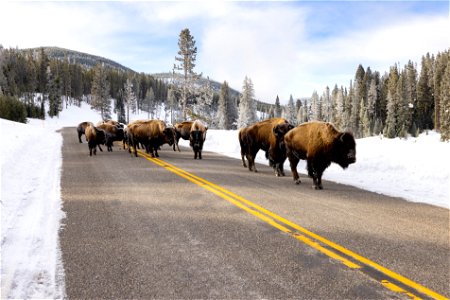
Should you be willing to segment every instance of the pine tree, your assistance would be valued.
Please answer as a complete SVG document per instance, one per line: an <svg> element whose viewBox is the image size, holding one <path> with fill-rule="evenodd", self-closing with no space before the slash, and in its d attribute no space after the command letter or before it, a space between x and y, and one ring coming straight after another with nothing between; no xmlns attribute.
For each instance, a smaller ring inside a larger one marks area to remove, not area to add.
<svg viewBox="0 0 450 300"><path fill-rule="evenodd" d="M327 86L324 91L321 98L322 112L322 120L325 121L330 122L332 118L332 114L333 110L332 102L331 98L330 91L329 87Z"/></svg>
<svg viewBox="0 0 450 300"><path fill-rule="evenodd" d="M256 110L256 102L254 99L254 91L253 84L250 78L246 76L243 83L242 93L240 99L238 111L239 115L238 116L238 128L242 128L252 124L257 121Z"/></svg>
<svg viewBox="0 0 450 300"><path fill-rule="evenodd" d="M146 94L145 98L143 102L143 109L147 111L147 113L148 119L152 118L153 119L154 118L157 105L155 95L153 88L153 87L150 86L147 91ZM129 97L132 98L132 97L133 96Z"/></svg>
<svg viewBox="0 0 450 300"><path fill-rule="evenodd" d="M388 91L387 102L387 112L386 125L384 129L384 135L389 138L393 138L396 137L397 115L396 116L397 110L397 105L394 98L391 93L391 91Z"/></svg>
<svg viewBox="0 0 450 300"><path fill-rule="evenodd" d="M431 80L429 76L432 72L430 71L431 65L430 58L428 54L427 57L422 57L421 70L417 87L417 110L416 108L414 119L416 119L418 123L419 130L433 129L433 121L432 116L434 109L434 103L433 92L432 88L430 84Z"/></svg>
<svg viewBox="0 0 450 300"><path fill-rule="evenodd" d="M335 100L334 99L335 104L334 115L333 123L337 128L342 130L344 127L344 121L345 117L344 112L345 114L344 90L342 86L339 90L336 85Z"/></svg>
<svg viewBox="0 0 450 300"><path fill-rule="evenodd" d="M126 114L126 118L128 124L130 121L130 109L132 113L136 113L137 109L137 99L134 92L132 81L131 81L128 77L124 86L124 94L125 92L124 99L124 103ZM148 108L148 112L150 112L151 108L151 103Z"/></svg>
<svg viewBox="0 0 450 300"><path fill-rule="evenodd" d="M311 112L312 114L311 119L314 120L318 121L322 120L322 108L319 96L318 95L317 91L314 91L311 98Z"/></svg>
<svg viewBox="0 0 450 300"><path fill-rule="evenodd" d="M291 124L295 125L298 123L296 122L297 112L296 107L294 103L293 97L291 94L288 103L286 110L287 112L286 114L286 118Z"/></svg>
<svg viewBox="0 0 450 300"><path fill-rule="evenodd" d="M187 107L193 104L194 86L194 82L201 76L194 72L195 65L197 52L197 48L195 45L195 38L191 35L190 30L187 28L181 31L179 36L178 45L179 49L178 54L175 58L175 60L180 63L174 65L174 71L178 70L182 71L181 93L181 102L183 113L185 115Z"/></svg>
<svg viewBox="0 0 450 300"><path fill-rule="evenodd" d="M440 123L441 141L450 141L450 58L449 56L447 60L447 65L445 71L442 75L442 79L440 85L440 106L439 104L440 112ZM446 55L450 56L450 51Z"/></svg>
<svg viewBox="0 0 450 300"><path fill-rule="evenodd" d="M367 109L363 99L361 99L360 108L360 114L359 118L360 122L361 137L367 137L371 135L371 129L369 117L368 109Z"/></svg>
<svg viewBox="0 0 450 300"><path fill-rule="evenodd" d="M210 120L211 119L212 107L211 107L213 102L214 96L214 92L209 77L207 77L206 82L203 86L199 89L196 103L194 106L194 110L196 114L200 117L204 119Z"/></svg>
<svg viewBox="0 0 450 300"><path fill-rule="evenodd" d="M38 85L38 92L42 93L43 94L47 93L47 69L49 65L49 59L47 55L45 53L43 48L41 48L40 51L39 60Z"/></svg>
<svg viewBox="0 0 450 300"><path fill-rule="evenodd" d="M46 89L48 92L49 109L48 113L50 117L58 116L62 108L61 96L60 81L59 77L54 75L51 71L50 67L48 67L47 74L47 87Z"/></svg>
<svg viewBox="0 0 450 300"><path fill-rule="evenodd" d="M415 120L413 119L414 111L417 105L417 71L415 66L413 62L409 61L405 68L405 96L404 94L405 99L404 103L406 112L405 121L409 126L407 129L410 134L415 135L417 130L417 125L415 125Z"/></svg>
<svg viewBox="0 0 450 300"><path fill-rule="evenodd" d="M99 63L94 67L93 74L92 90L91 92L92 96L91 107L96 110L100 112L102 120L111 118L110 113L111 115L111 103L109 94L110 88L109 81L108 83L106 69Z"/></svg>
<svg viewBox="0 0 450 300"><path fill-rule="evenodd" d="M375 79L372 79L369 86L367 100L367 107L366 109L367 113L367 117L369 121L369 136L373 135L375 126L376 118L376 107L378 99L378 91Z"/></svg>
<svg viewBox="0 0 450 300"><path fill-rule="evenodd" d="M305 122L308 122L308 118L307 109L305 105L302 105L297 112L297 124L301 124Z"/></svg>
<svg viewBox="0 0 450 300"><path fill-rule="evenodd" d="M228 129L231 127L228 123L228 116L227 107L229 103L228 101L229 99L229 90L227 81L223 81L225 82L221 85L221 88L219 98L217 116L216 118L217 122L217 127L220 129Z"/></svg>
<svg viewBox="0 0 450 300"><path fill-rule="evenodd" d="M440 106L442 101L441 99L442 95L442 86L444 79L443 79L449 58L450 49L441 53L436 56L435 67L433 82L435 83L434 88L434 103L435 101L434 124L435 128L438 132L440 130L441 120L441 110Z"/></svg>
<svg viewBox="0 0 450 300"><path fill-rule="evenodd" d="M276 118L280 118L282 113L282 109L280 103L279 96L277 95L275 102L274 117Z"/></svg>
<svg viewBox="0 0 450 300"><path fill-rule="evenodd" d="M342 120L342 126L343 130L347 131L351 131L353 127L351 125L351 121L352 105L354 101L353 98L355 97L354 94L353 84L351 80L350 82L350 86L348 92L345 88L344 93L344 112Z"/></svg>

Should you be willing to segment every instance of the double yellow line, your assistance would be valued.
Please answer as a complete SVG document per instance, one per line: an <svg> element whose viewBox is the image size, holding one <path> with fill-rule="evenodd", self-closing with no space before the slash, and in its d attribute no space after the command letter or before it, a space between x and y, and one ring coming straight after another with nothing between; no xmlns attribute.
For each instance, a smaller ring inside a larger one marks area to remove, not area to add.
<svg viewBox="0 0 450 300"><path fill-rule="evenodd" d="M447 299L446 297L435 292L374 262L300 226L280 216L273 213L262 207L223 188L204 179L157 158L153 158L142 151L138 151L139 155L150 161L207 190L228 201L234 205L251 214L283 232L304 243L333 259L339 261L349 268L358 270L366 274L380 282L383 286L393 291L407 296L413 299L429 298L438 299Z"/></svg>

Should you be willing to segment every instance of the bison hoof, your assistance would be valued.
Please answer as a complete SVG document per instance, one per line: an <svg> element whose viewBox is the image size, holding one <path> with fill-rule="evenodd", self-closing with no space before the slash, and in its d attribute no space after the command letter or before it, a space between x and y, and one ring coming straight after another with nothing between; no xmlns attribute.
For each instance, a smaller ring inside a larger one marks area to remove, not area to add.
<svg viewBox="0 0 450 300"><path fill-rule="evenodd" d="M299 185L301 182L301 180L299 179L295 180L294 179L295 184Z"/></svg>
<svg viewBox="0 0 450 300"><path fill-rule="evenodd" d="M323 188L323 186L319 185L320 186L313 185L312 188L316 190L322 190Z"/></svg>

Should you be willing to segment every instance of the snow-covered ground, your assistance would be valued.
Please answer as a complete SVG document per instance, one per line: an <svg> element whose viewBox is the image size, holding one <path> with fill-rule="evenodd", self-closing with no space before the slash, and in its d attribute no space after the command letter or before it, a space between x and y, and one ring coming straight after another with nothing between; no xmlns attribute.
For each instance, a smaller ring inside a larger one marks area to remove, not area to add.
<svg viewBox="0 0 450 300"><path fill-rule="evenodd" d="M0 148L1 174L1 298L61 298L65 297L64 280L64 273L58 239L58 232L61 221L64 217L60 195L60 184L62 160L61 150L62 136L55 131L66 126L74 126L83 121L97 122L101 118L85 104L82 108L72 107L63 111L59 119L32 120L26 125L0 119L0 133L4 146ZM334 164L325 171L324 179L349 184L379 193L401 197L413 201L449 208L450 192L450 143L439 142L439 134L432 132L406 140L375 137L357 140L357 162L344 171ZM213 130L209 129L203 150L217 152L240 159L240 151L236 131ZM263 154L259 152L257 162L268 164ZM134 116L134 120L147 118L146 114ZM305 164L301 163L298 168L300 172L305 172ZM290 170L287 162L284 169Z"/></svg>

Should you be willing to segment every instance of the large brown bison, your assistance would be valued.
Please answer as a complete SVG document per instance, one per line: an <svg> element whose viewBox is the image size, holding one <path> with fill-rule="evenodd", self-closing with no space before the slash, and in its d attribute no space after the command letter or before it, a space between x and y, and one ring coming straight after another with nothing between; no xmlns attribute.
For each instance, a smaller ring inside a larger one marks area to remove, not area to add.
<svg viewBox="0 0 450 300"><path fill-rule="evenodd" d="M88 142L89 152L91 157L93 152L94 155L96 155L96 148L98 145L99 151L103 151L101 147L100 146L101 144L105 144L106 140L105 139L105 132L101 129L96 128L91 122L85 129L85 135Z"/></svg>
<svg viewBox="0 0 450 300"><path fill-rule="evenodd" d="M261 121L239 130L239 141L241 149L241 155L243 166L246 167L245 157L248 161L248 169L251 171L257 172L255 164L255 157L260 149L266 152L265 155L268 160L269 158L269 165L273 167L276 176L284 176L283 164L286 159L286 155L283 138L286 133L294 127L285 118L272 118L267 120Z"/></svg>
<svg viewBox="0 0 450 300"><path fill-rule="evenodd" d="M356 162L356 145L355 140L352 134L348 132L340 132L330 123L316 121L301 124L286 134L284 138L287 154L295 183L299 184L300 180L297 170L297 166L300 159L306 160L308 174L313 180L313 188L318 189L323 189L322 182L322 175L326 168L333 162L339 164L344 170L351 164Z"/></svg>
<svg viewBox="0 0 450 300"><path fill-rule="evenodd" d="M176 146L179 152L180 150L178 146L179 139L182 138L185 140L190 140L190 135L192 124L195 122L193 121L183 121L185 122L178 123L174 126L176 134L176 141L173 146L173 149L175 152L176 148L175 148Z"/></svg>
<svg viewBox="0 0 450 300"><path fill-rule="evenodd" d="M152 157L159 157L158 150L160 146L166 143L171 146L174 142L175 138L175 133L173 128L167 127L164 121L158 120L147 120L143 121L136 121L131 123L127 126L127 130L128 140L131 146L133 146L135 155L137 158L137 146L139 143L145 146L146 152L151 154ZM130 147L129 152L131 153Z"/></svg>
<svg viewBox="0 0 450 300"><path fill-rule="evenodd" d="M195 120L191 125L189 141L190 139L190 145L192 148L194 152L194 159L198 159L196 158L202 159L202 151L204 142L206 138L206 133L208 128L202 122L198 120Z"/></svg>
<svg viewBox="0 0 450 300"><path fill-rule="evenodd" d="M77 131L78 135L79 143L82 143L81 137L84 133L85 135L85 130L88 125L92 124L92 126L94 125L90 122L86 122L88 121L80 123L77 127Z"/></svg>
<svg viewBox="0 0 450 300"><path fill-rule="evenodd" d="M98 125L97 124L97 128L104 130L105 134L105 141L107 148L108 152L112 152L112 148L114 140L115 141L122 141L124 138L124 129L119 125L112 125L112 123L104 122L103 122Z"/></svg>

